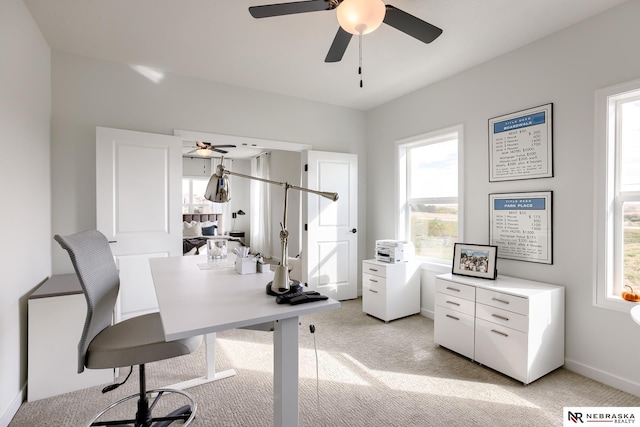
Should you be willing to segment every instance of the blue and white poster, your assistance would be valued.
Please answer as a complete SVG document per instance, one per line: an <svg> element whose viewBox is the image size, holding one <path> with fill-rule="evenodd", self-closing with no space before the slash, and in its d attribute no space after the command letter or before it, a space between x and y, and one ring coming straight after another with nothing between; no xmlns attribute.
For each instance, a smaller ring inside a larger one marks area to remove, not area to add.
<svg viewBox="0 0 640 427"><path fill-rule="evenodd" d="M498 257L502 258L542 263L552 264L552 191L545 192L505 193L489 195L490 209L490 244L498 247Z"/></svg>
<svg viewBox="0 0 640 427"><path fill-rule="evenodd" d="M490 182L525 179L553 177L552 142L552 103L542 106L490 119L489 124L490 166Z"/></svg>

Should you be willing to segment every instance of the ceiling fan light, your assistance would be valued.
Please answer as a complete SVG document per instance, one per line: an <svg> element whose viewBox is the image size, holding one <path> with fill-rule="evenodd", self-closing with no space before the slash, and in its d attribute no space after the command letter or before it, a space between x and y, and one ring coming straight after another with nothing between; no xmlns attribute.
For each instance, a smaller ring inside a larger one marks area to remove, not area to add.
<svg viewBox="0 0 640 427"><path fill-rule="evenodd" d="M212 150L208 148L201 148L195 151L200 156L207 157L205 156L210 156L212 152Z"/></svg>
<svg viewBox="0 0 640 427"><path fill-rule="evenodd" d="M337 9L337 15L338 21L343 30L355 35L361 35L370 33L379 27L384 20L386 9L385 5L382 0L344 0L339 5Z"/></svg>

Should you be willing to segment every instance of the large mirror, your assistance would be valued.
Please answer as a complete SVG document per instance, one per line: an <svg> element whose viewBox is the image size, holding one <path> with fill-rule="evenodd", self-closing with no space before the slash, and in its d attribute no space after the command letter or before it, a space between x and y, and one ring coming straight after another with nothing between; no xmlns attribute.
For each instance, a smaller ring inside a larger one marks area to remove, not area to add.
<svg viewBox="0 0 640 427"><path fill-rule="evenodd" d="M204 213L218 214L220 219L217 225L219 233L241 238L245 244L269 257L276 259L280 256L280 242L279 237L280 225L283 218L284 190L276 186L235 176L231 177L232 188L231 199L228 203L218 204L210 202L204 198L204 191L218 164L223 161L227 169L237 173L264 177L272 180L301 185L301 150L311 149L310 145L247 138L199 132L175 130L174 134L183 138L183 185L182 214ZM296 256L301 251L301 193L290 191L288 195L287 229L289 230L289 256Z"/></svg>

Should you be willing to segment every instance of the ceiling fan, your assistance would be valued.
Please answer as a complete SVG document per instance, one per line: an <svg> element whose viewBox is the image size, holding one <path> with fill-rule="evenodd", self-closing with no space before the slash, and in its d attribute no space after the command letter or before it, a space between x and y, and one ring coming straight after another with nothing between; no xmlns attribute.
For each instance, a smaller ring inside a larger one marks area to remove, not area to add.
<svg viewBox="0 0 640 427"><path fill-rule="evenodd" d="M337 9L337 15L340 26L328 52L324 62L340 62L353 35L362 35L374 31L382 22L396 29L425 43L430 43L442 34L443 30L391 5L386 5L380 0L307 0L296 2L273 4L249 7L250 14L255 18L262 18L302 13Z"/></svg>
<svg viewBox="0 0 640 427"><path fill-rule="evenodd" d="M229 152L221 148L235 148L237 145L213 145L212 143L201 141L195 141L196 148L192 150L187 153L188 154L196 153L200 156L205 157L211 156L214 151L219 153L226 154Z"/></svg>

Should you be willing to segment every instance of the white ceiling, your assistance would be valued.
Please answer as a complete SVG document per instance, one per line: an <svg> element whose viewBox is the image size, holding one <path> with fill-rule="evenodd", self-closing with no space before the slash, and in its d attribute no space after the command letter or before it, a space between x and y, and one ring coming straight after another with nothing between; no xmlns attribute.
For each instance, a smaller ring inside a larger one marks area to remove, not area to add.
<svg viewBox="0 0 640 427"><path fill-rule="evenodd" d="M360 89L358 74L358 39L353 38L341 63L325 63L324 59L338 27L334 11L325 11L254 20L248 12L248 6L284 2L280 0L23 0L52 48L90 57L151 68L161 72L171 72L227 84L292 96L366 111L393 99L503 54L624 2L617 0L386 0L384 1L443 29L443 34L431 44L424 44L385 24L373 33L363 36L363 65L364 87Z"/></svg>

